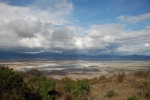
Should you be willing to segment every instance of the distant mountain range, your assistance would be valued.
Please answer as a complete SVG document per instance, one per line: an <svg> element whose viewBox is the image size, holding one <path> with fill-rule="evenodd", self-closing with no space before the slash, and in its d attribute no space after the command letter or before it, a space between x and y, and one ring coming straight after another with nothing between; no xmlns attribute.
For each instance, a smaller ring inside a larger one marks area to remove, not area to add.
<svg viewBox="0 0 150 100"><path fill-rule="evenodd" d="M74 54L70 54L56 53L46 52L36 53L28 52L30 53L25 52L25 53L16 52L0 51L0 59L1 61L10 60L18 60L16 61L21 60L19 61L24 60L85 60L100 61L109 61L122 60L126 60L141 61L150 60L150 56L140 55L88 55Z"/></svg>

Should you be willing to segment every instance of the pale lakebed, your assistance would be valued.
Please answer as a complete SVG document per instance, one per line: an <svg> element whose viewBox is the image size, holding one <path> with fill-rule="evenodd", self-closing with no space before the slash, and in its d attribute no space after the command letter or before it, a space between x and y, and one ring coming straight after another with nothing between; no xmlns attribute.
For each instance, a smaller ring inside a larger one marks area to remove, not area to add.
<svg viewBox="0 0 150 100"><path fill-rule="evenodd" d="M33 68L37 68L38 70L42 72L46 75L51 77L59 79L63 77L80 78L91 78L98 77L102 75L110 76L111 75L124 72L127 73L132 73L136 71L143 71L150 70L150 61L97 61L79 60L53 60L55 61L49 60L41 60L43 61L37 60L39 61L23 61L19 62L11 61L0 62L1 65L6 65L15 70L20 71L26 71Z"/></svg>

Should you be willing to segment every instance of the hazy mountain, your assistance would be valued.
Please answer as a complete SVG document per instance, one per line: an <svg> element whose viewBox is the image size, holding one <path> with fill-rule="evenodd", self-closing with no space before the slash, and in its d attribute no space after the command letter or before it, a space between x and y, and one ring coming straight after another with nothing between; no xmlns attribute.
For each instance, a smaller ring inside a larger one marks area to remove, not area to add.
<svg viewBox="0 0 150 100"><path fill-rule="evenodd" d="M0 52L0 60L32 60L30 59L35 60L95 60L97 61L101 60L99 61L112 60L133 60L137 61L142 60L150 60L150 56L140 55L93 55L77 54L68 54L60 53L44 52L37 53L31 52L27 52L23 53L17 52L1 51Z"/></svg>

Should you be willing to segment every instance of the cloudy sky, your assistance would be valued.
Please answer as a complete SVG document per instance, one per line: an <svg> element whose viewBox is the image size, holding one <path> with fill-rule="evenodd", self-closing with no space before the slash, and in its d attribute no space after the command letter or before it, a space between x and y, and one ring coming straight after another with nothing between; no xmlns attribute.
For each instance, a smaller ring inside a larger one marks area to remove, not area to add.
<svg viewBox="0 0 150 100"><path fill-rule="evenodd" d="M104 54L130 55L138 54L141 55L150 55L150 0L0 0L0 50L17 50L20 52L41 52L45 51L47 52L68 53L91 54L91 55Z"/></svg>

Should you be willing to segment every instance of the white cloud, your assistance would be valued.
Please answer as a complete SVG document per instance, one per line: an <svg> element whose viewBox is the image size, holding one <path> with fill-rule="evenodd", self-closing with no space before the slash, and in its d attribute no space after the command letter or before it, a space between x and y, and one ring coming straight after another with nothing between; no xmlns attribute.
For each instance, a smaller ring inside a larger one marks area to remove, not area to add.
<svg viewBox="0 0 150 100"><path fill-rule="evenodd" d="M141 21L143 21L149 19L150 19L150 13L147 13L143 14L135 16L124 16L122 15L117 18L128 23L137 23Z"/></svg>
<svg viewBox="0 0 150 100"><path fill-rule="evenodd" d="M42 23L40 21L36 21L32 20L31 19L26 21L25 20L21 20L17 19L15 20L11 20L8 24L9 29L11 30L19 36L22 37L34 37L35 33L37 33L41 31L40 28L42 27Z"/></svg>
<svg viewBox="0 0 150 100"><path fill-rule="evenodd" d="M134 31L130 30L125 30L125 25L119 24L103 24L99 25L92 25L89 30L88 32L89 32L88 36L91 38L93 47L95 49L99 47L99 50L105 50L111 53L128 54L144 54L145 51L145 54L148 50L148 48L145 48L144 44L148 42L149 44L150 34L150 30L149 26L147 26L144 28L143 29Z"/></svg>
<svg viewBox="0 0 150 100"><path fill-rule="evenodd" d="M144 47L149 48L150 46L150 44L149 43L145 43L144 46Z"/></svg>
<svg viewBox="0 0 150 100"><path fill-rule="evenodd" d="M26 7L14 6L8 5L4 3L1 3L0 1L0 12L1 14L0 19L5 21L8 22L11 20L18 19L24 19L29 16L30 17L36 18L43 22L51 23L55 25L64 25L70 22L67 19L66 21L66 17L68 17L71 13L73 9L73 5L71 3L67 3L67 1L64 2L64 0L59 0L59 2L56 2L50 5L56 4L54 5L60 4L65 5L62 7L67 6L63 10L59 8L59 9L55 7L51 8L52 9L54 10L50 10L49 8L45 9L42 9L34 7L33 8L34 4L29 6L30 7ZM38 0L40 1L42 0ZM70 7L67 7L68 6Z"/></svg>
<svg viewBox="0 0 150 100"><path fill-rule="evenodd" d="M123 31L124 25L120 24L104 24L100 25L92 25L89 31L89 35L92 37L98 38L107 36L111 35L115 35L121 33L119 32Z"/></svg>
<svg viewBox="0 0 150 100"><path fill-rule="evenodd" d="M121 40L129 39L127 40L133 39L137 39L138 40L143 39L143 40L150 37L150 27L148 26L147 25L144 29L135 31L122 31L122 32L118 37L118 39L123 39Z"/></svg>
<svg viewBox="0 0 150 100"><path fill-rule="evenodd" d="M139 49L138 46L130 45L123 45L117 48L117 52L118 52L125 55L129 55L132 54L130 55L135 54L139 53Z"/></svg>
<svg viewBox="0 0 150 100"><path fill-rule="evenodd" d="M150 50L150 47L148 43L141 43L143 42L134 43L132 40L133 43L122 44L120 47L116 48L116 52L120 53L121 54L128 55L139 54L140 55L146 54L150 55L148 54Z"/></svg>
<svg viewBox="0 0 150 100"><path fill-rule="evenodd" d="M89 49L94 47L93 42L93 40L89 37L75 37L76 43L75 41L75 45L76 45L78 49Z"/></svg>
<svg viewBox="0 0 150 100"><path fill-rule="evenodd" d="M75 39L74 41L74 36L73 32L67 29L57 29L59 30L55 30L51 35L50 42L51 40L50 47L51 48L53 48L66 50L69 49L67 50L75 49L75 43L74 45Z"/></svg>
<svg viewBox="0 0 150 100"><path fill-rule="evenodd" d="M44 1L38 0L36 2L36 4L34 3L31 5L26 7L14 6L13 6L0 2L0 14L1 12L0 21L0 38L4 38L2 39L0 39L0 46L11 46L33 48L51 48L54 40L51 39L51 35L56 29L57 31L57 26L65 26L69 23L70 23L67 19L68 17L71 13L73 9L73 4L69 2L66 0L52 0L47 4L51 4L53 6L47 5L47 9L43 9L36 5L41 4L44 4L48 1L46 0ZM58 36L56 37L64 36L65 32L62 36L60 33L60 36L57 34ZM7 41L6 39L7 37Z"/></svg>
<svg viewBox="0 0 150 100"><path fill-rule="evenodd" d="M12 6L4 3L0 3L0 14L1 12L0 19L0 48L5 47L21 47L29 49L33 49L40 48L43 52L43 50L59 52L68 51L77 51L83 53L88 53L103 54L107 53L132 54L149 54L148 51L150 51L150 26L147 26L140 30L126 30L126 25L118 23L102 24L95 24L91 25L89 29L88 29L74 25L69 19L68 17L71 15L74 8L72 3L65 0L39 0L31 5L26 7ZM149 19L149 13L137 16L119 16L119 20L128 21L131 23L136 23L144 20ZM50 1L44 6L44 5L46 1ZM40 3L42 5L39 7Z"/></svg>
<svg viewBox="0 0 150 100"><path fill-rule="evenodd" d="M21 40L20 43L21 46L31 48L38 48L42 47L42 46L41 42L39 38L25 38Z"/></svg>

